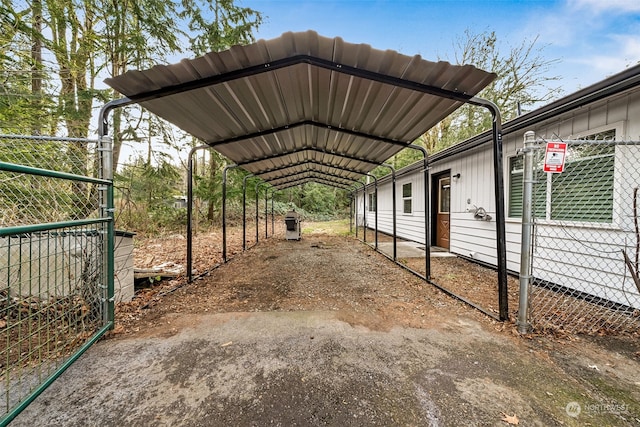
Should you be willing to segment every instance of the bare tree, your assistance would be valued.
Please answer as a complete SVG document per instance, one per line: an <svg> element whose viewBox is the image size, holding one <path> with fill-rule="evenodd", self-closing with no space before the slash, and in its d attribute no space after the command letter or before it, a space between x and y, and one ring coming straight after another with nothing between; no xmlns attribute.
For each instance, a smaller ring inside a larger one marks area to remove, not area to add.
<svg viewBox="0 0 640 427"><path fill-rule="evenodd" d="M529 108L539 103L549 101L559 95L562 90L550 84L559 80L558 76L549 75L552 65L558 63L559 59L548 59L544 54L545 45L538 45L538 37L523 41L515 46L500 44L494 31L476 34L468 30L454 43L454 62L461 65L468 64L497 74L497 78L478 95L495 103L499 107L504 122L517 116L521 108ZM423 135L420 142L431 152L438 151L491 128L491 117L481 108L465 105Z"/></svg>

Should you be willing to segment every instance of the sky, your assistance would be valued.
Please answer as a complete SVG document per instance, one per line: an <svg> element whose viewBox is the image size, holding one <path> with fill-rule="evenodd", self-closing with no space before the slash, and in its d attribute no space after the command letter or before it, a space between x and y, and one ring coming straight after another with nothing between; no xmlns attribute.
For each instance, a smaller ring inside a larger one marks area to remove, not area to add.
<svg viewBox="0 0 640 427"><path fill-rule="evenodd" d="M518 46L535 41L545 58L559 61L549 70L550 76L559 77L564 96L597 82L640 62L640 0L475 0L239 0L237 4L262 12L265 18L256 34L256 39L272 39L285 32L313 30L326 37L341 37L345 42L370 44L373 48L384 50L389 49L408 55L418 54L430 61L445 60L455 62L454 45L468 30L474 34L495 31L499 43L505 48Z"/></svg>
<svg viewBox="0 0 640 427"><path fill-rule="evenodd" d="M541 48L545 59L556 62L548 71L548 77L559 77L558 81L548 86L559 85L562 91L557 97L567 95L606 78L640 62L640 0L347 0L236 0L236 4L260 11L265 18L255 34L256 39L273 39L287 32L313 30L324 37L340 37L348 43L366 43L379 50L391 49L407 55L418 54L430 61L445 60L455 63L454 44L468 31L475 34L494 31L502 48L507 49L536 41L536 47ZM134 147L123 147L125 159Z"/></svg>

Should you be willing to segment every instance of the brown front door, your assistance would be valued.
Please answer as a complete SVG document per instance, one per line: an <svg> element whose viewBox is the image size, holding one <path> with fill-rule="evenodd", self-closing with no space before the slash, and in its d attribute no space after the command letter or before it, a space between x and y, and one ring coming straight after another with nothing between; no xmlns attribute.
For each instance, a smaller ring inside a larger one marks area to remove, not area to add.
<svg viewBox="0 0 640 427"><path fill-rule="evenodd" d="M449 249L450 245L450 200L451 180L449 176L438 178L437 195L437 208L436 231L436 246Z"/></svg>

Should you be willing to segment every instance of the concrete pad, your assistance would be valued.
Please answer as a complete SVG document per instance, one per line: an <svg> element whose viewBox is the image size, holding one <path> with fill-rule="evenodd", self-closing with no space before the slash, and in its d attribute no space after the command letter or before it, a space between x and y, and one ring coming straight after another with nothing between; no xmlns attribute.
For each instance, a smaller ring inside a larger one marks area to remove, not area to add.
<svg viewBox="0 0 640 427"><path fill-rule="evenodd" d="M271 312L173 316L143 336L101 341L93 347L13 421L12 427L55 426L284 426L305 425L358 426L380 425L393 426L503 425L501 419L507 414L516 415L526 426L546 426L573 421L564 408L577 386L573 378L561 378L553 364L469 318L437 319L437 327L430 329L394 328L387 332L341 321L341 312Z"/></svg>
<svg viewBox="0 0 640 427"><path fill-rule="evenodd" d="M425 256L424 244L410 241L398 241L396 247L397 258L424 258ZM431 257L455 257L456 255L452 254L443 248L431 247ZM378 247L380 251L391 256L393 253L393 242L379 242Z"/></svg>

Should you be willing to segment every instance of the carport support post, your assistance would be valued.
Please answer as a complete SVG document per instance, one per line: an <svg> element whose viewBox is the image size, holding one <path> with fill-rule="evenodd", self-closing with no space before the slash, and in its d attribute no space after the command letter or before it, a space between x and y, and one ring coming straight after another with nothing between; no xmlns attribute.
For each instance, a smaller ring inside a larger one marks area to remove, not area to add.
<svg viewBox="0 0 640 427"><path fill-rule="evenodd" d="M226 226L226 197L227 175L227 171L232 168L239 167L235 164L231 164L224 167L222 174L222 235L222 254L223 262L226 263L227 261L227 249Z"/></svg>
<svg viewBox="0 0 640 427"><path fill-rule="evenodd" d="M243 244L242 242L243 251L246 251L246 185L247 179L253 176L253 174L248 174L250 175L245 175L243 178L243 182L242 186L243 190L243 218L242 222L243 228Z"/></svg>
<svg viewBox="0 0 640 427"><path fill-rule="evenodd" d="M268 192L269 188L265 188L265 239L268 239Z"/></svg>
<svg viewBox="0 0 640 427"><path fill-rule="evenodd" d="M254 189L255 189L255 201L256 205L255 210L255 215L256 233L256 245L259 241L259 192L260 182L256 182Z"/></svg>
<svg viewBox="0 0 640 427"><path fill-rule="evenodd" d="M358 210L357 193L357 189L355 189L353 195L354 193L354 204L355 232L355 237L358 238Z"/></svg>
<svg viewBox="0 0 640 427"><path fill-rule="evenodd" d="M350 222L349 220L350 228L350 235L353 231L353 205L354 203L353 198L353 194L351 194L350 197L350 211L349 209L350 215Z"/></svg>
<svg viewBox="0 0 640 427"><path fill-rule="evenodd" d="M375 201L374 210L375 232L374 230L375 242L375 249L378 250L378 185L377 178L375 175L371 174L367 174L367 176L372 177L374 181L374 197Z"/></svg>
<svg viewBox="0 0 640 427"><path fill-rule="evenodd" d="M275 188L274 188L271 195L271 210L272 230L272 235L273 237L275 233L274 228L275 224L274 209L274 202Z"/></svg>
<svg viewBox="0 0 640 427"><path fill-rule="evenodd" d="M397 229L397 216L396 207L397 203L396 198L396 172L394 167L390 164L382 164L381 166L387 167L391 170L392 178L392 210L393 232L393 262L397 261L397 237L396 233Z"/></svg>
<svg viewBox="0 0 640 427"><path fill-rule="evenodd" d="M496 208L496 230L498 285L499 320L504 321L508 320L508 308L506 246L505 215L504 190L503 170L502 133L501 115L497 105L490 101L477 97L473 97L466 102L487 108L492 113L492 126L494 147L493 152Z"/></svg>
<svg viewBox="0 0 640 427"><path fill-rule="evenodd" d="M375 209L374 216L375 218L375 249L378 250L378 184L377 179L374 175L374 187Z"/></svg>
<svg viewBox="0 0 640 427"><path fill-rule="evenodd" d="M430 216L429 212L430 204L428 203L429 197L429 170L428 153L425 148L414 144L412 144L407 147L419 151L423 154L423 158L424 202L424 216L425 238L425 276L427 281L431 280L430 267L430 248L431 244L430 239Z"/></svg>
<svg viewBox="0 0 640 427"><path fill-rule="evenodd" d="M188 157L187 198L187 274L187 278L189 283L193 281L192 260L192 250L193 252L192 243L192 227L193 205L193 156L197 150L209 148L208 144L194 147L190 151Z"/></svg>
<svg viewBox="0 0 640 427"><path fill-rule="evenodd" d="M374 213L375 229L374 233L375 239L375 249L378 250L378 198L377 200L378 194L378 189L377 178L375 175L367 173L366 175L374 179L374 190L375 206ZM364 198L366 199L367 195L365 190ZM365 240L366 243L366 237Z"/></svg>
<svg viewBox="0 0 640 427"><path fill-rule="evenodd" d="M529 331L528 313L529 305L528 300L531 277L531 262L533 215L532 216L533 206L534 162L535 140L535 132L529 131L524 134L524 147L522 152L524 152L523 189L523 205L522 220L521 255L519 281L520 286L519 291L519 300L517 325L519 333L525 334Z"/></svg>
<svg viewBox="0 0 640 427"><path fill-rule="evenodd" d="M363 240L366 244L366 229L367 225L366 216L367 207L366 204L366 185L362 182L363 188Z"/></svg>

